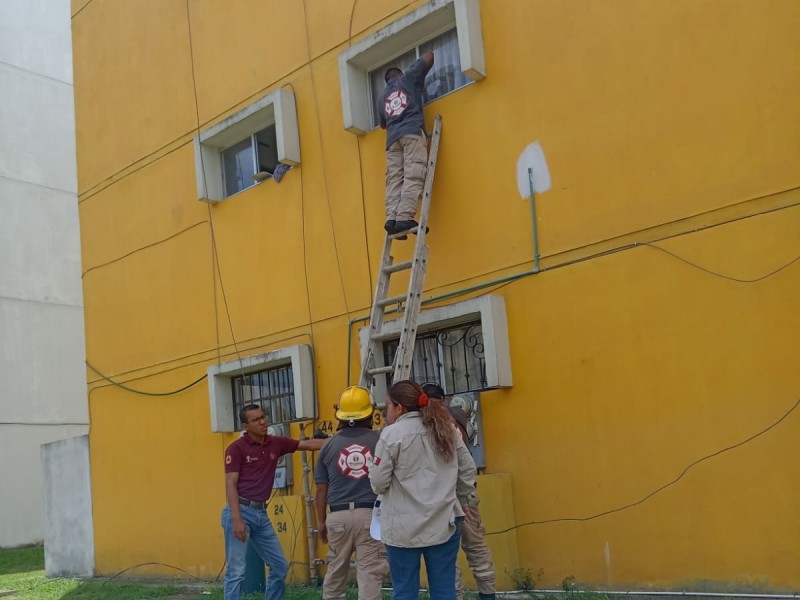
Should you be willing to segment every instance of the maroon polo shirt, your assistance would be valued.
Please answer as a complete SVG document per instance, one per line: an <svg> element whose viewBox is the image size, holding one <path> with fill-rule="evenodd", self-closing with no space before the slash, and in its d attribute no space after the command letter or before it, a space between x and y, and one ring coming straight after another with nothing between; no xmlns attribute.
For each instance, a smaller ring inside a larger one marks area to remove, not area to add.
<svg viewBox="0 0 800 600"><path fill-rule="evenodd" d="M238 486L238 495L251 501L264 502L269 500L272 491L277 462L282 455L295 452L299 445L299 441L284 437L277 437L267 436L261 444L253 440L246 434L229 445L225 453L225 473L239 473Z"/></svg>

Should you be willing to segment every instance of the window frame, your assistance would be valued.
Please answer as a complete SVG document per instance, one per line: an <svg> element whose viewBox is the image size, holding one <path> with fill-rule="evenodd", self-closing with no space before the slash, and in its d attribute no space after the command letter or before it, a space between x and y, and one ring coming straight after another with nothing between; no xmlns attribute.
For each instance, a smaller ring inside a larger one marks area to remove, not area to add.
<svg viewBox="0 0 800 600"><path fill-rule="evenodd" d="M439 329L480 320L483 338L486 376L487 386L482 390L488 390L512 387L513 383L511 368L507 320L504 297L495 295L487 295L451 305L422 311L419 315L417 333L418 337ZM382 330L375 340L374 367L388 366L384 358L384 343L399 337L403 319L398 318L391 321L385 322ZM372 392L379 407L383 408L387 392L386 377L376 376ZM359 329L360 355L363 362L364 351L369 341L370 331L369 324Z"/></svg>
<svg viewBox="0 0 800 600"><path fill-rule="evenodd" d="M234 404L232 380L236 377L248 375L273 368L291 365L293 381L295 421L313 419L317 418L317 408L312 347L308 345L295 345L260 354L209 366L207 370L211 423L211 432L235 432L237 419L233 409Z"/></svg>
<svg viewBox="0 0 800 600"><path fill-rule="evenodd" d="M339 70L343 112L344 129L356 134L364 134L373 130L369 73L394 58L454 28L457 32L460 59L462 72L474 81L480 81L486 77L486 70L481 27L479 0L432 0L431 2L397 20L365 39L351 46L339 55Z"/></svg>
<svg viewBox="0 0 800 600"><path fill-rule="evenodd" d="M226 197L223 172L222 151L252 137L274 124L275 128L278 162L293 166L300 165L300 145L295 96L288 90L281 88L262 97L218 123L198 133L194 139L196 181L198 200L217 203L232 197L256 186L250 186ZM257 147L253 155L254 165L257 169Z"/></svg>

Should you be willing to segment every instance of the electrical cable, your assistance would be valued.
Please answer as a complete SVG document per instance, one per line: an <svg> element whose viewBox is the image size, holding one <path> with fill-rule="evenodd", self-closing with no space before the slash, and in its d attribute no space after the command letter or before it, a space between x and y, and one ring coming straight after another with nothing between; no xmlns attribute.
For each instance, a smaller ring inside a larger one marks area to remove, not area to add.
<svg viewBox="0 0 800 600"><path fill-rule="evenodd" d="M352 45L352 33L353 21L356 7L358 0L353 0L353 3L351 9L349 22L348 33L348 47Z"/></svg>
<svg viewBox="0 0 800 600"><path fill-rule="evenodd" d="M78 200L79 204L88 200L97 195L105 189L151 164L155 161L165 157L193 142L192 139L168 151L149 162L139 166L117 179L113 179L126 168L133 167L142 161L155 156L159 152L171 145L168 143L144 156L108 177L97 183L83 193L83 197ZM384 16L383 19L389 19L414 4L416 0L412 0L411 2ZM225 108L208 120L214 120L227 113L237 106L239 102L233 105ZM271 81L254 93L251 97L260 95L266 90L275 85L278 81ZM306 65L301 65L284 74L281 78L289 77L304 69ZM320 56L329 52L334 51L339 47L338 42L322 52ZM72 18L74 17L95 0L90 0ZM367 28L357 33L363 33ZM105 185L99 189L95 188Z"/></svg>
<svg viewBox="0 0 800 600"><path fill-rule="evenodd" d="M131 570L144 566L161 566L173 569L181 572L187 575L191 578L206 584L212 584L217 580L206 580L199 577L180 567L164 563L154 561L150 561L137 564L126 568L118 572L108 579L103 582L102 585L106 585L123 574Z"/></svg>
<svg viewBox="0 0 800 600"><path fill-rule="evenodd" d="M309 326L311 329L312 349L313 347L313 322L311 310L311 302L307 251L306 232L305 196L304 192L305 188L304 169L301 163L299 170L300 176L300 203L302 227L301 227L303 251L303 256L304 276ZM298 98L295 89L292 83L288 82L284 87L288 86L291 90L293 97ZM303 157L301 137L298 136L298 148L300 156Z"/></svg>
<svg viewBox="0 0 800 600"><path fill-rule="evenodd" d="M322 122L320 113L313 68L313 63L311 50L308 17L306 4L306 0L302 1L309 72L317 124L317 132L320 149L321 168L329 220L341 291L343 300L347 314L350 315L350 310L343 278L341 263L336 235L335 227L325 164L325 159L324 146L322 136Z"/></svg>
<svg viewBox="0 0 800 600"><path fill-rule="evenodd" d="M78 15L90 5L95 1L93 0L89 0L71 16L71 19L75 19Z"/></svg>
<svg viewBox="0 0 800 600"><path fill-rule="evenodd" d="M138 248L114 259L91 267L87 269L82 273L81 278L85 277L88 273L106 266L113 264L131 256L143 250L148 249L175 238L182 234L191 230L198 226L209 222L206 220L202 220L191 225L162 239Z"/></svg>
<svg viewBox="0 0 800 600"><path fill-rule="evenodd" d="M784 270L800 260L800 254L785 264L761 276L751 279L744 279L726 275L712 270L697 264L673 252L662 247L649 242L637 242L635 246L646 246L660 251L682 262L706 273L720 278L739 283L756 283L768 278Z"/></svg>
<svg viewBox="0 0 800 600"><path fill-rule="evenodd" d="M78 194L84 196L79 198L78 203L79 205L95 197L113 185L138 172L158 161L163 159L184 148L188 145L193 144L194 140L190 139L182 143L177 142L182 135L172 142L167 143L144 156L136 160L109 176L95 184L87 190ZM157 154L174 143L178 143L177 146L168 150L162 154ZM119 174L127 169L132 169L122 175ZM152 158L149 162L143 163L146 160Z"/></svg>
<svg viewBox="0 0 800 600"><path fill-rule="evenodd" d="M132 388L129 387L114 380L101 372L86 360L85 363L90 369L102 378L112 384L126 391L140 395L161 397L175 395L180 393L192 387L207 378L207 373L192 382L182 387L172 391L166 392L149 392Z"/></svg>
<svg viewBox="0 0 800 600"><path fill-rule="evenodd" d="M244 381L246 376L243 363L234 332L226 293L223 281L214 225L210 202L207 200L206 204L211 237L212 263L212 273L216 273L219 283L232 341L240 366L240 374ZM196 115L197 133L199 137L201 124L199 109L199 101L197 87L190 11L189 0L186 0L186 7L187 23L193 95ZM214 282L214 293L215 325L217 341L218 365L221 360L220 353L219 325L217 316L218 312L216 290L216 282ZM202 151L200 154L201 172L204 187L207 191L207 179Z"/></svg>
<svg viewBox="0 0 800 600"><path fill-rule="evenodd" d="M610 514L617 513L642 504L657 494L679 482L692 468L701 463L724 453L740 447L762 436L784 421L800 404L800 397L794 405L779 418L765 428L743 440L702 457L689 464L677 477L638 500L614 509L607 510L587 517L570 517L528 521L502 530L486 533L485 536L503 534L526 526L560 522L584 522L599 518Z"/></svg>

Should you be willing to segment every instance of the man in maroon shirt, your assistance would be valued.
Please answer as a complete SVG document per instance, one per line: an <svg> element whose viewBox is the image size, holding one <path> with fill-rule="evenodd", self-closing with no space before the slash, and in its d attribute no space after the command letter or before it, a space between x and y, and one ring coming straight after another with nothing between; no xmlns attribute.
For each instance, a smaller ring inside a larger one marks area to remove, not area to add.
<svg viewBox="0 0 800 600"><path fill-rule="evenodd" d="M227 568L224 583L224 600L241 600L241 586L245 576L246 555L248 544L253 543L258 554L269 568L269 573L264 600L281 600L285 593L285 578L288 571L288 565L275 532L266 512L265 507L271 496L277 462L282 455L301 450L319 450L325 442L321 439L301 440L267 435L268 424L263 409L254 403L242 407L240 415L244 435L229 445L225 453L225 479L227 506L223 509L221 521L224 531Z"/></svg>

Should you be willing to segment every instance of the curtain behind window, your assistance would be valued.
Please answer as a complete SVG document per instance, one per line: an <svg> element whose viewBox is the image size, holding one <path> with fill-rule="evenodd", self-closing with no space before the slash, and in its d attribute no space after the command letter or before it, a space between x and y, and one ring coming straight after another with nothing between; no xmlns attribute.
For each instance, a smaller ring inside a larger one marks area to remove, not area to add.
<svg viewBox="0 0 800 600"><path fill-rule="evenodd" d="M420 55L428 51L433 51L435 60L434 65L427 77L425 91L423 95L424 102L428 103L445 94L455 90L469 83L471 79L462 73L459 53L457 31L454 29L419 46Z"/></svg>

